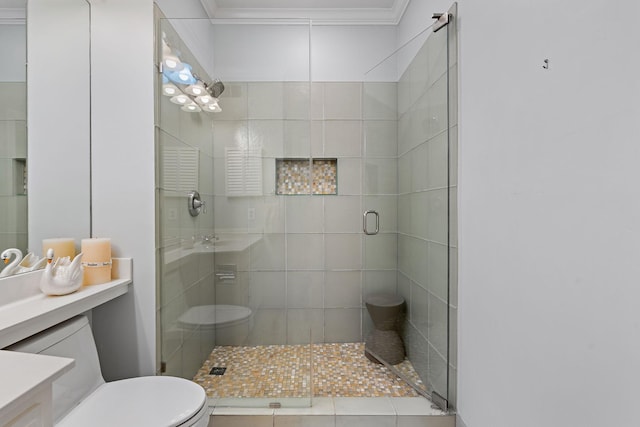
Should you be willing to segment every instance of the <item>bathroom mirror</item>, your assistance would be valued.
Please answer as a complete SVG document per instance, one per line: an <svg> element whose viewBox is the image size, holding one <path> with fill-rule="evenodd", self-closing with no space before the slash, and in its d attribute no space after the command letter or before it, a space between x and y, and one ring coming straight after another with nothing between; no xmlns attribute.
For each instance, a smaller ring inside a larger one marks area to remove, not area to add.
<svg viewBox="0 0 640 427"><path fill-rule="evenodd" d="M26 125L27 113L26 100L27 96L26 83L26 0L0 0L0 56L2 64L0 68L0 211L3 217L0 221L0 251L9 248L17 248L23 251L27 248L27 190L26 186L27 160L27 130ZM5 266L2 262L0 269Z"/></svg>
<svg viewBox="0 0 640 427"><path fill-rule="evenodd" d="M0 251L12 247L42 255L41 240L46 237L67 236L79 239L90 235L90 26L90 4L84 0L0 0L0 54L2 58L0 70L0 210Z"/></svg>

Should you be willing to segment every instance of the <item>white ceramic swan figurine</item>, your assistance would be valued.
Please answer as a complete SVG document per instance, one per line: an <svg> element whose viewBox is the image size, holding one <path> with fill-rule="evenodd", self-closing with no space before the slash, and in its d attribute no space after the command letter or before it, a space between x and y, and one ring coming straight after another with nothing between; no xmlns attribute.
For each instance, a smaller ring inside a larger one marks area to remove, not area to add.
<svg viewBox="0 0 640 427"><path fill-rule="evenodd" d="M13 248L9 248L2 252L0 256L1 259L4 260L5 264L9 264L0 272L0 277L6 277L14 274L17 268L23 257L22 253L19 249ZM12 254L16 256L11 263L9 263Z"/></svg>
<svg viewBox="0 0 640 427"><path fill-rule="evenodd" d="M40 284L40 288L42 292L48 295L65 295L77 291L82 285L83 280L82 253L78 254L72 262L69 257L60 258L53 263L54 251L50 248L47 252L47 264L43 273Z"/></svg>
<svg viewBox="0 0 640 427"><path fill-rule="evenodd" d="M47 263L47 258L45 257L40 258L30 251L22 260L16 268L14 274L17 274L29 272L44 268Z"/></svg>

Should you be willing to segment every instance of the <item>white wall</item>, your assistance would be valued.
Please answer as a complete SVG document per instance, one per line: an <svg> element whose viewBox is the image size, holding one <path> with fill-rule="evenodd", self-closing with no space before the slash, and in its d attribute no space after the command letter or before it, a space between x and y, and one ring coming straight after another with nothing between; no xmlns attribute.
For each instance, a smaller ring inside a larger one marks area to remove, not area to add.
<svg viewBox="0 0 640 427"><path fill-rule="evenodd" d="M255 25L243 24L237 25L215 24L213 36L213 46L215 66L214 75L224 81L308 81L310 72L312 81L364 81L366 72L395 50L395 26L313 26L310 30L309 25L301 22L300 24L282 25ZM392 68L388 64L369 77L367 81L396 81L395 64ZM309 40L311 36L311 59L309 52Z"/></svg>
<svg viewBox="0 0 640 427"><path fill-rule="evenodd" d="M132 257L134 261L133 291L107 305L94 310L94 330L105 377L111 379L140 375L150 375L155 373L156 332L155 315L156 298L155 278L154 109L153 86L153 0L101 0L92 2L91 14L92 66L92 125L93 235L99 237L111 237L114 256Z"/></svg>
<svg viewBox="0 0 640 427"><path fill-rule="evenodd" d="M397 81L397 76L395 72L395 62L387 62L368 75L366 73L394 52L395 48L396 30L395 26L313 26L311 39L312 43L312 81Z"/></svg>
<svg viewBox="0 0 640 427"><path fill-rule="evenodd" d="M640 288L637 283L640 272L640 202L637 195L640 122L640 59L636 53L640 30L635 21L640 12L640 5L631 1L617 2L614 11L606 0L554 2L470 1L459 1L460 54L459 299L459 337L458 410L468 427L635 426L639 420L637 380L640 376ZM406 16L447 10L449 1L412 2ZM542 69L543 59L550 58L550 70Z"/></svg>

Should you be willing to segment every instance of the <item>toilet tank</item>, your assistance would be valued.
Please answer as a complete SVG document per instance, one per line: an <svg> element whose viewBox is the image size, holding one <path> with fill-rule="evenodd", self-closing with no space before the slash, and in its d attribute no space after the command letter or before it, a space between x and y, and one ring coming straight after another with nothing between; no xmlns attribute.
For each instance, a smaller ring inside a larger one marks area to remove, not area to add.
<svg viewBox="0 0 640 427"><path fill-rule="evenodd" d="M6 350L72 358L75 359L75 366L69 371L53 382L53 401L54 423L56 423L67 414L87 396L105 382L101 373L96 347L88 320L85 316L77 316L32 336L9 347Z"/></svg>

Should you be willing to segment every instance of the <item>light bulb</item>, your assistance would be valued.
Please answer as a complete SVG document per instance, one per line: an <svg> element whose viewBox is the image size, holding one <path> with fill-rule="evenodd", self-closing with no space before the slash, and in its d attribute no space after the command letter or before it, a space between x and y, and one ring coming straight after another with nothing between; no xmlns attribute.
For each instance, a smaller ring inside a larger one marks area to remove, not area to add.
<svg viewBox="0 0 640 427"><path fill-rule="evenodd" d="M196 100L199 104L204 105L218 102L218 99L208 95L197 96Z"/></svg>
<svg viewBox="0 0 640 427"><path fill-rule="evenodd" d="M186 93L194 96L198 96L202 95L206 93L206 89L205 88L200 81L198 83L188 86L185 90Z"/></svg>
<svg viewBox="0 0 640 427"><path fill-rule="evenodd" d="M222 110L216 101L205 105L202 107L205 111L217 113L222 112Z"/></svg>
<svg viewBox="0 0 640 427"><path fill-rule="evenodd" d="M180 108L184 111L191 112L198 112L202 111L200 107L196 104L192 102L191 104L185 105Z"/></svg>
<svg viewBox="0 0 640 427"><path fill-rule="evenodd" d="M170 83L165 83L167 84L163 84L162 91L163 95L168 96L174 96L179 94L180 90L174 85Z"/></svg>
<svg viewBox="0 0 640 427"><path fill-rule="evenodd" d="M171 102L179 105L183 105L188 103L189 101L190 103L190 98L187 96L183 94L178 94L180 95L173 96L170 100Z"/></svg>
<svg viewBox="0 0 640 427"><path fill-rule="evenodd" d="M180 61L178 57L172 54L168 55L163 56L163 65L167 70L172 71L179 71L183 69L184 67L183 63Z"/></svg>

